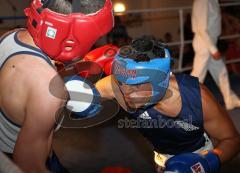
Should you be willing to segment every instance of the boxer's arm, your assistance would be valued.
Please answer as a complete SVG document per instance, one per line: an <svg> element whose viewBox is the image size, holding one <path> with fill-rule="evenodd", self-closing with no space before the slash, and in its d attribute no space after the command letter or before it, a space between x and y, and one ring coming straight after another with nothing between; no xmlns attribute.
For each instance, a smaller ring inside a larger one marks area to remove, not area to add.
<svg viewBox="0 0 240 173"><path fill-rule="evenodd" d="M236 129L227 112L220 106L206 87L202 85L201 88L202 101L204 121L204 128L206 132L210 135L210 137L217 141L217 144L213 151L217 154L222 162L228 161L229 160L235 156L240 150L240 138L238 133Z"/></svg>
<svg viewBox="0 0 240 173"><path fill-rule="evenodd" d="M117 85L114 80L112 76L112 75L105 77L100 80L95 84L96 88L99 92L101 96L102 97L108 99L114 99L114 87Z"/></svg>
<svg viewBox="0 0 240 173"><path fill-rule="evenodd" d="M51 150L53 130L54 129L56 112L60 107L63 101L54 96L49 92L49 85L51 78L54 76L55 72L45 73L43 70L41 73L33 75L37 81L32 80L32 85L30 88L28 99L26 106L26 116L22 127L17 140L14 151L14 160L21 169L26 172L42 172L40 173L48 172L46 165L46 161L49 155Z"/></svg>

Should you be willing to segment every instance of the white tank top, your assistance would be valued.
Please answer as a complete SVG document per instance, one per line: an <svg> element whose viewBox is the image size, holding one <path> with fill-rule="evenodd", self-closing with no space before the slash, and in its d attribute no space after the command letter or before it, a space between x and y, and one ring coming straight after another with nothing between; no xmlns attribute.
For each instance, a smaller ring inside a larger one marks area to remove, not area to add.
<svg viewBox="0 0 240 173"><path fill-rule="evenodd" d="M39 49L26 44L18 40L17 35L18 32L25 29L18 29L1 38L0 41L0 70L8 59L16 55L22 54L33 55L37 58L42 58L48 62L52 67L53 65L51 61L47 55L45 54ZM21 128L21 127L10 120L7 117L0 108L0 151L8 153L13 153L14 148L17 138L19 132Z"/></svg>

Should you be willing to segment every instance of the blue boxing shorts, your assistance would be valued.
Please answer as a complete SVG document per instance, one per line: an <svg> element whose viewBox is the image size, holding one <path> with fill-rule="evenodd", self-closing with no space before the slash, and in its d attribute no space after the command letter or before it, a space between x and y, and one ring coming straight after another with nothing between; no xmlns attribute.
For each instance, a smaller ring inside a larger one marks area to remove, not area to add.
<svg viewBox="0 0 240 173"><path fill-rule="evenodd" d="M60 162L57 156L53 150L52 153L51 157L49 157L46 163L46 165L50 172L51 171L53 173L69 173L69 171L64 167L63 166Z"/></svg>

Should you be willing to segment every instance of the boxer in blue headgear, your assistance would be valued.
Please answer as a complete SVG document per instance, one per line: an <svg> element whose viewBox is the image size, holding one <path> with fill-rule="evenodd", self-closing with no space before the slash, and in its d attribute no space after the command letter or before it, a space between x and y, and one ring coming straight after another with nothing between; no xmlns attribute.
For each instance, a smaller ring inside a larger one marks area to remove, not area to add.
<svg viewBox="0 0 240 173"><path fill-rule="evenodd" d="M117 54L116 58L113 64L112 72L115 77L119 82L129 85L134 85L148 83L152 84L152 93L151 98L149 102L145 104L145 107L155 104L164 97L169 84L170 70L170 65L171 59L169 51L165 48L163 44L159 42L150 41L146 44L149 44L149 50L144 50L144 52L140 51L138 52L134 46L140 44L137 42L141 42L144 40L134 40L132 48L128 47L122 48L119 54ZM159 54L159 57L154 57L151 52L154 48L156 50L158 49L163 51L162 54ZM141 62L135 61L140 57L145 58L145 60ZM128 53L126 55L126 49Z"/></svg>
<svg viewBox="0 0 240 173"><path fill-rule="evenodd" d="M103 98L116 99L123 108L130 113L132 120L126 119L118 121L118 127L125 128L129 128L129 124L134 128L138 128L145 138L147 138L154 148L154 159L158 173L165 171L166 172L191 173L198 172L215 173L219 172L220 164L232 158L239 152L240 140L239 135L227 113L217 102L205 86L199 84L198 78L183 74L170 74L170 62L171 58L168 50L165 45L155 40L147 38L140 38L135 40L128 46L122 47L117 54L112 67L112 75L102 79L96 83L96 87ZM215 147L209 138L216 139L217 142Z"/></svg>

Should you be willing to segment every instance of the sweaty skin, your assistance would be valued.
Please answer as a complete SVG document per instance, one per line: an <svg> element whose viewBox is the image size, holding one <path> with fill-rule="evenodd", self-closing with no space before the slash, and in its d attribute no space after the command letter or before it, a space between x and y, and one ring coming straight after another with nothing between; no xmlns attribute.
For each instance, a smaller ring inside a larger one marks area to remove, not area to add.
<svg viewBox="0 0 240 173"><path fill-rule="evenodd" d="M40 58L22 54L13 57L9 59L0 71L0 107L8 117L11 120L15 123L20 125L21 127L14 150L13 157L15 163L25 172L43 172L41 173L49 172L46 167L46 161L51 153L52 138L54 129L56 112L64 103L64 101L52 95L49 91L49 86L50 82L58 73L44 60ZM18 34L18 38L23 42L32 46L36 47L31 37L27 31L22 31ZM58 78L60 83L62 83L61 78Z"/></svg>
<svg viewBox="0 0 240 173"><path fill-rule="evenodd" d="M216 143L215 147L213 151L219 156L221 162L225 162L233 158L240 150L240 137L229 116L225 110L220 106L209 91L204 85L200 85L203 114L204 124L204 129L206 132ZM160 112L171 117L176 117L181 109L182 103L180 94L176 80L173 74L170 79L169 86L166 94L164 98L157 103L154 107L156 109ZM113 99L119 96L115 89L118 85L113 75L105 77L96 83L96 87L99 91L102 97L109 99ZM122 103L118 103L125 109ZM136 107L142 106L138 103ZM143 106L146 103L142 103Z"/></svg>

